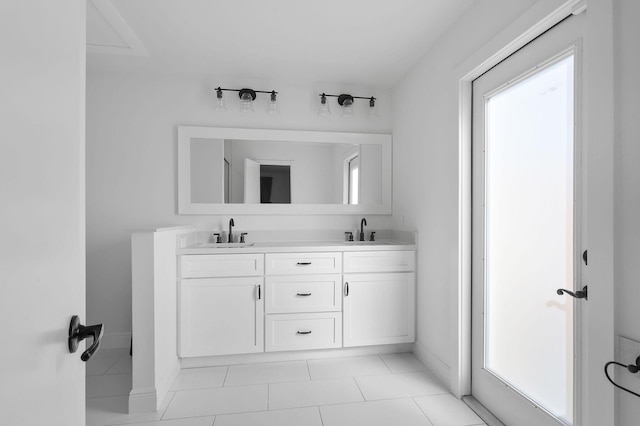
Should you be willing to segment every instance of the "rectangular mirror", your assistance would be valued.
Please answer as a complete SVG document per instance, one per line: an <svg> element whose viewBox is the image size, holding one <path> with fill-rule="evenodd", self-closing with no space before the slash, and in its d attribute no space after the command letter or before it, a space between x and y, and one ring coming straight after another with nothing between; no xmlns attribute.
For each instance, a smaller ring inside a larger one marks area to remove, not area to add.
<svg viewBox="0 0 640 426"><path fill-rule="evenodd" d="M375 134L299 131L285 130L244 129L178 126L178 213L184 214L391 214L391 134Z"/></svg>

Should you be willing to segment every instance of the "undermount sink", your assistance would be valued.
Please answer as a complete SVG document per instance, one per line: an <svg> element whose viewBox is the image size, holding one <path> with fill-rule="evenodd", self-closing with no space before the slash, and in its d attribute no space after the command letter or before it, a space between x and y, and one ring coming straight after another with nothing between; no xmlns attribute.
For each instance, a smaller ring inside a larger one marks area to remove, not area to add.
<svg viewBox="0 0 640 426"><path fill-rule="evenodd" d="M245 242L241 243L237 242L239 243L207 243L199 244L195 247L202 248L240 248L253 246L254 244L253 242L249 243Z"/></svg>

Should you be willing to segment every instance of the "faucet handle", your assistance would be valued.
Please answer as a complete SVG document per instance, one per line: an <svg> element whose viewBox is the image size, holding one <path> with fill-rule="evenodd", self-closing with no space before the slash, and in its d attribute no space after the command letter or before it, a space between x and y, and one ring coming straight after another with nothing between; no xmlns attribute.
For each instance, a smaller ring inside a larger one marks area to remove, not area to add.
<svg viewBox="0 0 640 426"><path fill-rule="evenodd" d="M238 242L242 243L245 243L245 235L249 234L245 232L243 232L244 233L241 233L240 237L240 241Z"/></svg>
<svg viewBox="0 0 640 426"><path fill-rule="evenodd" d="M220 233L214 233L211 235L215 238L215 242L217 243L221 243L221 238Z"/></svg>
<svg viewBox="0 0 640 426"><path fill-rule="evenodd" d="M353 237L353 233L350 231L346 231L345 234L346 241L354 241Z"/></svg>
<svg viewBox="0 0 640 426"><path fill-rule="evenodd" d="M370 235L370 241L375 241L375 231L372 231Z"/></svg>

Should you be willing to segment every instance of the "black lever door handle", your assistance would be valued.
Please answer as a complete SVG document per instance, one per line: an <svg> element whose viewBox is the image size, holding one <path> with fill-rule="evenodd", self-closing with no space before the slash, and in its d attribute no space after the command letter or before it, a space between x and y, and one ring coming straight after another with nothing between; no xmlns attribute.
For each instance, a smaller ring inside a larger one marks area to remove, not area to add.
<svg viewBox="0 0 640 426"><path fill-rule="evenodd" d="M558 295L562 295L565 293L577 299L581 299L583 298L587 300L588 300L588 297L587 286L584 286L582 290L579 290L574 293L574 292L564 289L558 289L557 292Z"/></svg>
<svg viewBox="0 0 640 426"><path fill-rule="evenodd" d="M71 320L69 330L68 344L70 353L74 353L76 352L81 341L88 337L92 337L93 339L91 346L84 351L81 356L81 360L85 362L89 360L99 348L101 339L104 333L104 329L103 324L99 324L87 326L82 325L78 316L74 315Z"/></svg>

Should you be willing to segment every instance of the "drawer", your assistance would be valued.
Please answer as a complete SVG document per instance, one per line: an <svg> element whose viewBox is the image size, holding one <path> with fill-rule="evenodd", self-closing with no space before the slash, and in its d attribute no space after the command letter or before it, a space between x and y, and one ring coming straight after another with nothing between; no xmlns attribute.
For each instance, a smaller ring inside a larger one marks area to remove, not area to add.
<svg viewBox="0 0 640 426"><path fill-rule="evenodd" d="M390 272L410 272L415 270L415 251L369 251L365 252L344 252L344 273L350 273Z"/></svg>
<svg viewBox="0 0 640 426"><path fill-rule="evenodd" d="M311 349L338 348L342 346L342 313L280 314L266 315L265 328L265 351L304 350Z"/></svg>
<svg viewBox="0 0 640 426"><path fill-rule="evenodd" d="M342 304L342 276L338 274L331 275L290 275L274 277L266 277L265 313L291 313L314 312L340 311Z"/></svg>
<svg viewBox="0 0 640 426"><path fill-rule="evenodd" d="M267 275L311 274L333 274L342 272L342 254L334 252L330 253L317 252L315 253L278 253L266 254L265 265Z"/></svg>
<svg viewBox="0 0 640 426"><path fill-rule="evenodd" d="M213 255L182 255L180 261L180 273L182 278L226 277L243 276L258 276L263 275L264 267L264 254L215 254Z"/></svg>

